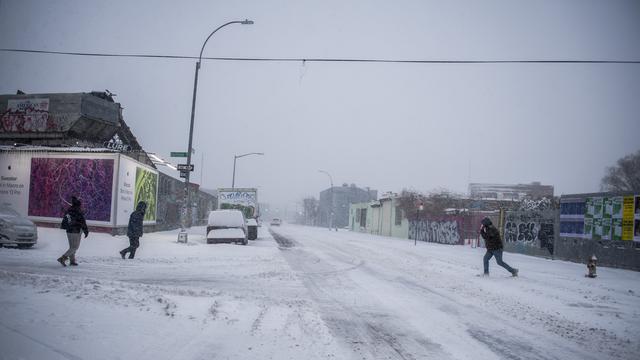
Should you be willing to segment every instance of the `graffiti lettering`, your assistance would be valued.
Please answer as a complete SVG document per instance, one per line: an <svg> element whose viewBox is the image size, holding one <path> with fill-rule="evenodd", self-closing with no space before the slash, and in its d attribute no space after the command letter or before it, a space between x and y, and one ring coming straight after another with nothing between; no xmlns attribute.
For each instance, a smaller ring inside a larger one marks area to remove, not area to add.
<svg viewBox="0 0 640 360"><path fill-rule="evenodd" d="M418 221L420 222L410 221L409 238L423 241L447 244L461 244L461 238L459 233L458 224L456 221Z"/></svg>

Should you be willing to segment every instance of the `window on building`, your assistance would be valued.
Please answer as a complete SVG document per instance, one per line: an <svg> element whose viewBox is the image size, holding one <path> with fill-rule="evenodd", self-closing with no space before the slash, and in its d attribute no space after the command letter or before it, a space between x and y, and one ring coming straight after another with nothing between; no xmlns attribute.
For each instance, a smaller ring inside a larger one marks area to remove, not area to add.
<svg viewBox="0 0 640 360"><path fill-rule="evenodd" d="M402 209L398 206L396 206L395 211L395 225L399 226L402 222Z"/></svg>

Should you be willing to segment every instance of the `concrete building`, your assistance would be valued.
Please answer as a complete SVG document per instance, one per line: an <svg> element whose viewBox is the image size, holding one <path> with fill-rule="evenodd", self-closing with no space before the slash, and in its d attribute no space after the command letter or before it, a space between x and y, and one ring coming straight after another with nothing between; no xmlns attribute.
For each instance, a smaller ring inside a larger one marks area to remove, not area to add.
<svg viewBox="0 0 640 360"><path fill-rule="evenodd" d="M72 194L82 197L86 207L88 224L95 230L116 233L122 232L137 201L147 201L149 205L145 222L148 231L180 227L180 214L184 204L184 182L176 178L142 148L122 117L122 108L107 91L89 93L0 95L0 202L29 217L40 225L56 226ZM208 210L215 208L216 197L198 190L198 184L191 183L192 223L200 224L206 219Z"/></svg>
<svg viewBox="0 0 640 360"><path fill-rule="evenodd" d="M361 203L352 204L349 211L349 229L353 231L385 236L404 238L408 238L409 232L409 222L406 215L399 206L398 201L398 197L394 194L385 194L379 200Z"/></svg>
<svg viewBox="0 0 640 360"><path fill-rule="evenodd" d="M545 197L552 198L554 193L554 188L550 185L543 185L539 182L533 182L530 184L515 184L517 185L501 184L473 183L469 183L469 190L470 198L475 199L488 199L505 200L520 201L526 199L539 199Z"/></svg>
<svg viewBox="0 0 640 360"><path fill-rule="evenodd" d="M349 210L351 204L371 201L377 199L377 190L363 189L359 188L354 184L349 185L345 183L341 186L337 186L321 191L319 197L318 226L332 226L342 228L349 226ZM334 214L333 219L331 217L332 210Z"/></svg>

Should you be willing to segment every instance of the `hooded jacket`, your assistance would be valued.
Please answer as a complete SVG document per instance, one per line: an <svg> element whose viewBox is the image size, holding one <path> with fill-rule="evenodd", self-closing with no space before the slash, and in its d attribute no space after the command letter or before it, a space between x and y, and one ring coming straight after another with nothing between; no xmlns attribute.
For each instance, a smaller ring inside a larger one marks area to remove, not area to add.
<svg viewBox="0 0 640 360"><path fill-rule="evenodd" d="M72 204L65 213L62 221L61 228L66 230L67 233L79 233L82 231L87 237L89 232L83 212L81 210L81 201L73 196L72 200Z"/></svg>
<svg viewBox="0 0 640 360"><path fill-rule="evenodd" d="M481 235L485 241L485 245L487 250L498 250L503 248L503 246L499 231L492 223L488 218L482 220L483 227L480 232Z"/></svg>
<svg viewBox="0 0 640 360"><path fill-rule="evenodd" d="M144 201L140 201L137 205L136 210L131 213L128 226L127 235L129 237L133 237L137 238L142 237L143 233L143 223L144 217L146 210L146 204Z"/></svg>

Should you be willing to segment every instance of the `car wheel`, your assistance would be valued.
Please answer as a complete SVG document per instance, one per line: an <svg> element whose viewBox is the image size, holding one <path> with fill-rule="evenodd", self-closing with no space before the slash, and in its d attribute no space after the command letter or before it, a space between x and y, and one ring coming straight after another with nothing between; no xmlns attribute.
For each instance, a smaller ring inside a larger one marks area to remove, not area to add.
<svg viewBox="0 0 640 360"><path fill-rule="evenodd" d="M27 248L31 248L35 245L33 244L18 244L18 248L24 249Z"/></svg>

